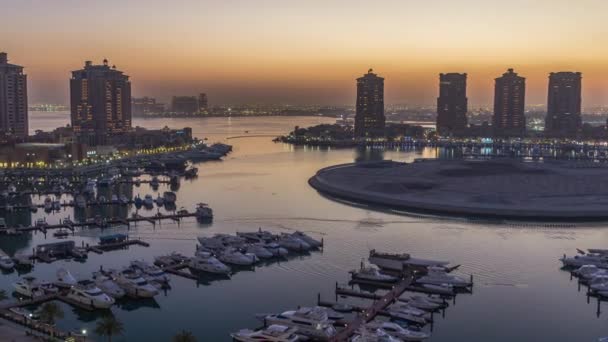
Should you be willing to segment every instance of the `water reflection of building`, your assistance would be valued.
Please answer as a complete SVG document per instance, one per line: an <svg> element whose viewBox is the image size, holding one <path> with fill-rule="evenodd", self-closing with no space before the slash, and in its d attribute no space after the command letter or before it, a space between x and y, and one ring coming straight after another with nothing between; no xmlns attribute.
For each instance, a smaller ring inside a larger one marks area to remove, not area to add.
<svg viewBox="0 0 608 342"><path fill-rule="evenodd" d="M97 216L104 218L116 218L125 219L129 217L130 205L125 206L125 205L112 204L110 205L96 205L88 206L85 208L74 208L74 216L77 221L85 222L89 218L93 218ZM98 187L96 196L98 200L101 197L105 198L107 202L111 201L113 195L116 195L119 199L122 194L129 200L133 200L133 183L118 183L120 184L115 184L105 187Z"/></svg>
<svg viewBox="0 0 608 342"><path fill-rule="evenodd" d="M18 251L22 250L29 246L32 239L32 233L29 232L18 235L4 236L0 239L0 248L8 254L13 256ZM8 227L16 227L20 225L25 226L32 226L32 216L30 210L19 210L8 214L4 213L3 216Z"/></svg>

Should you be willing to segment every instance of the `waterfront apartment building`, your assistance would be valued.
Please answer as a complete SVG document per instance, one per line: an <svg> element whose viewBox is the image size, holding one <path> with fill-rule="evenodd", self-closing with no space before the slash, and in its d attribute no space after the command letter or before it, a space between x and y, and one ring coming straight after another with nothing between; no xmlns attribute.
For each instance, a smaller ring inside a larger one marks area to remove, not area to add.
<svg viewBox="0 0 608 342"><path fill-rule="evenodd" d="M132 98L132 116L151 116L163 114L165 110L165 105L157 102L155 98L148 97L144 97L140 98Z"/></svg>
<svg viewBox="0 0 608 342"><path fill-rule="evenodd" d="M8 63L8 55L3 52L0 55L0 134L21 139L28 137L28 111L27 88L27 77L23 72L23 67Z"/></svg>
<svg viewBox="0 0 608 342"><path fill-rule="evenodd" d="M171 103L172 112L176 113L181 114L191 115L199 112L199 102L197 96L174 96L172 99L172 105Z"/></svg>
<svg viewBox="0 0 608 342"><path fill-rule="evenodd" d="M384 101L384 78L380 77L374 73L372 69L369 69L368 73L357 79L357 90L356 107L355 126L354 130L355 138L376 137L384 136L385 126Z"/></svg>
<svg viewBox="0 0 608 342"><path fill-rule="evenodd" d="M437 99L437 117L436 126L438 134L443 136L458 135L463 134L467 127L467 115L468 101L466 93L467 77L467 73L440 73L439 96Z"/></svg>
<svg viewBox="0 0 608 342"><path fill-rule="evenodd" d="M75 136L80 142L90 145L102 145L107 143L112 135L124 134L131 131L131 84L128 76L114 66L110 67L105 59L102 65L93 65L91 61L86 61L83 69L73 71L70 83L71 111L71 121Z"/></svg>
<svg viewBox="0 0 608 342"><path fill-rule="evenodd" d="M582 74L579 72L558 72L549 74L548 97L547 113L545 121L545 135L549 137L564 138L574 138L580 135L582 127L581 110L581 86Z"/></svg>
<svg viewBox="0 0 608 342"><path fill-rule="evenodd" d="M199 112L202 113L206 113L208 110L208 98L206 93L200 93L198 99Z"/></svg>
<svg viewBox="0 0 608 342"><path fill-rule="evenodd" d="M525 101L525 78L520 76L511 69L507 69L509 70L500 77L495 79L494 113L493 116L493 130L495 135L501 137L521 137L525 135L526 125L526 121L524 109Z"/></svg>

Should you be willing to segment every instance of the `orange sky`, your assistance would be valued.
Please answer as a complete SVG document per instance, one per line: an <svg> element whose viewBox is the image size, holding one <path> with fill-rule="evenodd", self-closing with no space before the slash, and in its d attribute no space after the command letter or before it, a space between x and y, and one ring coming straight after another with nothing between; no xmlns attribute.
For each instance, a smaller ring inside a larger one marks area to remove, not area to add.
<svg viewBox="0 0 608 342"><path fill-rule="evenodd" d="M597 0L568 1L564 0L509 1L495 0L387 0L383 1L329 0L200 0L148 1L6 0L10 5L3 7L1 16L0 49L7 52L14 63L24 65L29 76L30 102L67 102L69 72L82 66L87 58L99 62L105 57L132 77L134 96L151 95L165 100L174 94L193 94L206 90L212 103L282 103L351 104L354 100L354 80L371 67L386 79L386 103L433 104L437 93L437 80L439 72L467 72L469 76L469 100L471 104L492 104L493 79L511 67L528 79L527 104L546 103L547 74L552 71L582 71L584 106L608 104L608 26L604 22L608 2Z"/></svg>

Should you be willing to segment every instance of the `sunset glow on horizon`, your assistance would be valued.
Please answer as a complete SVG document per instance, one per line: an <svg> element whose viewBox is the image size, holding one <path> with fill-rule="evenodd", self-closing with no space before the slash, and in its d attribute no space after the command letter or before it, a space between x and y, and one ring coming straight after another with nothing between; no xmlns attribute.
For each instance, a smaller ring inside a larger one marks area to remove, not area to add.
<svg viewBox="0 0 608 342"><path fill-rule="evenodd" d="M353 104L355 79L371 68L386 79L386 104L434 104L437 96L438 74L444 72L468 72L468 96L471 106L491 104L494 79L511 67L527 79L527 104L546 104L548 73L555 71L579 71L583 73L583 107L608 104L608 30L603 17L608 9L608 3L600 0L584 0L575 3L563 0L511 1L486 0L448 1L331 1L232 0L216 1L178 0L171 2L157 0L127 1L110 0L103 2L64 0L6 0L2 16L3 28L0 32L0 50L7 52L12 62L24 66L29 79L30 102L67 103L70 71L81 68L87 59L99 64L105 57L131 77L134 96L154 96L164 100L173 95L208 92L211 104L247 103Z"/></svg>

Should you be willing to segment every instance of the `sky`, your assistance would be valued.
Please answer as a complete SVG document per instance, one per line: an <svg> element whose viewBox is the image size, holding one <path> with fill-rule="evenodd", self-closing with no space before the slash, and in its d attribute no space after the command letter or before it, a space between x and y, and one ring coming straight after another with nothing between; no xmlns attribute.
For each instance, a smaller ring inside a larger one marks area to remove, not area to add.
<svg viewBox="0 0 608 342"><path fill-rule="evenodd" d="M12 63L26 66L30 103L68 103L70 71L80 69L88 59L98 64L105 58L131 77L133 96L154 96L166 102L172 95L194 95L200 92L208 93L210 104L355 104L355 79L371 68L385 79L385 103L390 104L431 105L435 103L438 90L438 74L442 72L468 72L468 100L471 106L492 104L494 79L511 67L527 79L527 104L546 104L548 73L554 71L579 71L583 73L583 106L608 105L608 27L605 23L608 1L602 0L376 0L372 1L338 0L0 0L0 51L7 52Z"/></svg>

